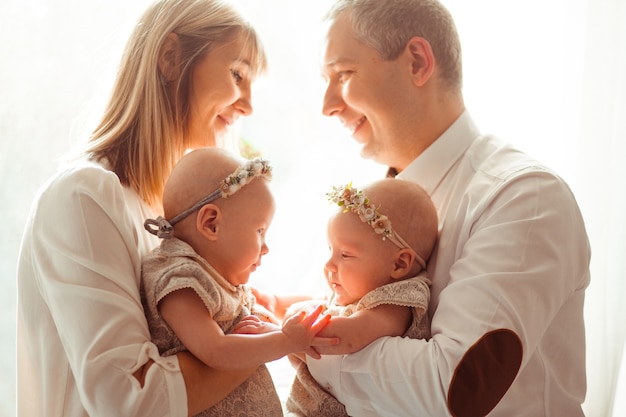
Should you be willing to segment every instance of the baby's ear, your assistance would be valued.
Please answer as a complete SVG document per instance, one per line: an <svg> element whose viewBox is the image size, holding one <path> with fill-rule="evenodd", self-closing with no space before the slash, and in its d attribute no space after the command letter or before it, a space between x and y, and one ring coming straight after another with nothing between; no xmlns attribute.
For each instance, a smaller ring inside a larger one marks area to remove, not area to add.
<svg viewBox="0 0 626 417"><path fill-rule="evenodd" d="M391 274L391 278L396 279L402 279L408 276L412 269L416 259L415 254L411 249L406 248L398 250L395 256L394 264L394 268Z"/></svg>
<svg viewBox="0 0 626 417"><path fill-rule="evenodd" d="M217 240L220 228L220 224L223 218L219 207L213 204L206 204L199 209L196 219L196 225L197 231L207 239L210 240Z"/></svg>

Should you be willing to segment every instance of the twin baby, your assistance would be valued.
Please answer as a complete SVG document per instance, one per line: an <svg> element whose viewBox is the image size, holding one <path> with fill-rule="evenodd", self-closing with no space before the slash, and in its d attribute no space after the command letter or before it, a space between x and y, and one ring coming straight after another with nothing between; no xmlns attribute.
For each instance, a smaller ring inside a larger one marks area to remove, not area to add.
<svg viewBox="0 0 626 417"><path fill-rule="evenodd" d="M327 233L330 255L323 269L331 294L325 301L306 296L281 296L252 291L246 284L268 250L265 237L275 211L275 203L269 187L272 169L267 161L260 159L246 161L217 148L202 148L189 153L175 167L165 187L163 198L164 217L146 220L145 229L163 238L161 245L145 257L142 266L142 299L152 338L163 356L187 350L210 367L222 369L255 369L244 383L215 406L203 412L204 416L236 415L257 416L283 416L283 408L265 364L288 355L297 372L286 405L288 414L303 416L345 416L345 409L329 391L317 383L308 371L306 361L319 359L321 355L354 353L381 336L429 337L428 305L430 284L425 267L436 241L438 228L436 211L427 193L417 184L397 179L382 179L360 189L348 185L332 188L327 197L338 209L328 220Z"/></svg>

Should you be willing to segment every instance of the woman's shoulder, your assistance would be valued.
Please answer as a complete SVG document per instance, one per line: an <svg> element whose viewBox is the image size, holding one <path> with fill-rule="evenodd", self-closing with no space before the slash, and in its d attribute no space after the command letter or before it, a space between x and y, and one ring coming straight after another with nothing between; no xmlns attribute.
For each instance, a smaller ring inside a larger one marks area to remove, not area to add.
<svg viewBox="0 0 626 417"><path fill-rule="evenodd" d="M55 174L41 187L34 201L32 214L46 219L53 215L58 218L70 219L74 216L80 216L87 212L94 212L94 209L101 210L113 217L124 214L127 204L124 189L116 175L102 164L87 160L76 160L59 167Z"/></svg>
<svg viewBox="0 0 626 417"><path fill-rule="evenodd" d="M66 163L60 166L55 173L42 188L42 192L52 192L58 195L58 193L65 195L72 193L100 193L105 190L113 191L117 189L121 190L122 187L117 175L108 169L101 163L85 159L81 159Z"/></svg>

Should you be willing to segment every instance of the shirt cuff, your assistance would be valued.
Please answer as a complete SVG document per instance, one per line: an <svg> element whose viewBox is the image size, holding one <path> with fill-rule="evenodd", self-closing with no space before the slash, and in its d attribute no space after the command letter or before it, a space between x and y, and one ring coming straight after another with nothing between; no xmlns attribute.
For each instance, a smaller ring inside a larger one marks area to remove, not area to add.
<svg viewBox="0 0 626 417"><path fill-rule="evenodd" d="M169 405L170 415L188 415L186 384L182 373L177 356L173 355L165 357L160 356L157 347L151 343L145 343L144 347L147 356L155 362L147 374L145 384L159 384L158 380L162 378L166 386L167 392L162 394L168 396L166 401ZM156 381L150 381L152 377Z"/></svg>

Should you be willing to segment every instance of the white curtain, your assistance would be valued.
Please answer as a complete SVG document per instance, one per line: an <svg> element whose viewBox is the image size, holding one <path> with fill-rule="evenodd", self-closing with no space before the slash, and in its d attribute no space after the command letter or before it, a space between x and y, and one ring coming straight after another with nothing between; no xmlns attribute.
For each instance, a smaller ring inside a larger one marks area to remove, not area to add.
<svg viewBox="0 0 626 417"><path fill-rule="evenodd" d="M586 29L583 43L577 43L584 58L580 86L575 87L579 90L579 112L573 114L572 119L579 133L576 138L579 149L576 165L578 195L587 223L592 245L592 280L586 303L586 315L588 362L588 382L589 392L586 408L590 416L626 417L626 354L624 349L626 332L626 304L622 298L626 288L626 166L624 162L626 155L626 26L626 2L621 0L609 1L589 0L583 24Z"/></svg>
<svg viewBox="0 0 626 417"><path fill-rule="evenodd" d="M588 394L584 407L588 417L622 417L626 415L626 305L620 298L626 291L626 163L626 0L528 0L522 3L498 0L443 0L455 17L463 44L466 104L482 129L495 133L551 166L571 184L586 221L593 251L592 280L586 299ZM14 416L15 374L15 270L18 245L28 208L37 188L53 171L59 157L88 132L109 91L121 50L133 22L150 1L98 0L34 1L4 0L0 3L0 170L0 218L4 224L0 244L0 331L7 336L0 339L0 417ZM258 82L254 92L255 114L240 125L240 134L271 159L275 167L273 186L279 204L269 237L270 252L259 271L251 278L256 285L276 291L315 291L324 288L319 274L326 251L324 220L329 208L323 197L331 185L350 181L365 182L382 175L384 168L358 157L358 148L337 122L321 116L323 85L320 75L320 19L333 0L238 0L265 40L270 63L269 75Z"/></svg>

